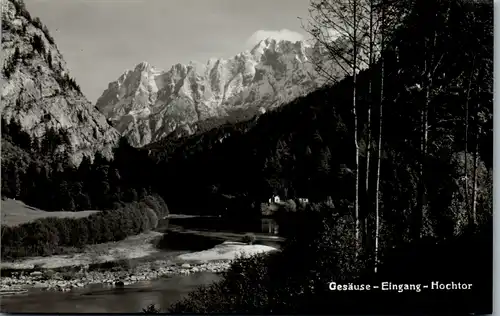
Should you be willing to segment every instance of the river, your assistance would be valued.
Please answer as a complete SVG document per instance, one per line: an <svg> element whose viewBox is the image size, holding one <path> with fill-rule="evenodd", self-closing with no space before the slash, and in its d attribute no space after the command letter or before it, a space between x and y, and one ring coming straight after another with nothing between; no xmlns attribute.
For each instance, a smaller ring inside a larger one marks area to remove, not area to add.
<svg viewBox="0 0 500 316"><path fill-rule="evenodd" d="M180 275L163 278L147 282L136 283L120 289L98 285L91 285L84 288L73 290L69 292L44 291L36 289L30 290L26 293L1 297L0 306L2 312L11 313L132 313L139 312L150 304L154 304L163 310L200 286L210 284L221 279L221 275L211 272L201 272L187 275ZM170 220L170 224L206 233L213 232L234 232L242 236L246 232L254 232L271 237L277 233L277 226L274 221L265 219L243 223L228 222L221 219L208 220L192 218L193 219Z"/></svg>
<svg viewBox="0 0 500 316"><path fill-rule="evenodd" d="M101 285L93 285L83 289L63 293L59 292L32 290L25 294L9 296L2 296L0 304L3 313L130 313L141 312L148 304L153 304L164 309L184 297L191 291L202 285L206 285L219 280L221 277L215 273L202 272L183 276L175 276L147 282L137 283L120 289L105 287Z"/></svg>
<svg viewBox="0 0 500 316"><path fill-rule="evenodd" d="M192 217L190 218L173 218L168 220L170 225L180 226L187 229L204 230L222 232L251 233L274 235L278 234L279 227L275 220L270 218L254 218L250 219L246 218L227 218L209 217L211 218L203 217ZM163 224L160 220L159 226Z"/></svg>

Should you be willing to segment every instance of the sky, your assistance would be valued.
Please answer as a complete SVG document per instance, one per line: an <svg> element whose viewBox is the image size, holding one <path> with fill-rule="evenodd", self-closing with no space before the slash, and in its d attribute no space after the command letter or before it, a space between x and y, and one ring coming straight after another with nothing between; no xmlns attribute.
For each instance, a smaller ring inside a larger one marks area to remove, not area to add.
<svg viewBox="0 0 500 316"><path fill-rule="evenodd" d="M80 86L83 92L91 102L95 103L110 82L115 81L125 70L134 68L138 63L145 61L161 69L168 70L173 65L179 63L187 63L192 60L205 63L210 58L228 58L250 48L260 40L270 37L297 41L307 37L307 33L302 29L299 18L307 18L309 0L25 0L26 5L32 16L38 16L48 28L68 65L71 74Z"/></svg>

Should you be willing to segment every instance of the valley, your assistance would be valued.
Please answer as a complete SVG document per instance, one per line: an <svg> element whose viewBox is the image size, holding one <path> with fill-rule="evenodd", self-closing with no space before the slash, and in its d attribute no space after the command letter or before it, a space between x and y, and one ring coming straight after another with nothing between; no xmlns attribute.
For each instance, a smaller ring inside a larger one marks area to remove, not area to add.
<svg viewBox="0 0 500 316"><path fill-rule="evenodd" d="M2 312L88 313L287 314L464 314L491 314L493 302L493 120L493 8L490 2L465 0L352 0L198 1L192 5L177 1L67 1L3 0L2 5L1 134L1 204L0 291ZM329 284L419 284L459 282L474 285L467 290L406 292L376 290L355 292L331 291ZM291 29L273 30L278 24Z"/></svg>

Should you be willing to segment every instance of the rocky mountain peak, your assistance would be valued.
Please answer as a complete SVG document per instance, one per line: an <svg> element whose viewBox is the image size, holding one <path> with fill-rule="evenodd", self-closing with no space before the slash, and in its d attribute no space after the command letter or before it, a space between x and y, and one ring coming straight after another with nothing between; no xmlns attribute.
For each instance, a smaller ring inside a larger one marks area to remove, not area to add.
<svg viewBox="0 0 500 316"><path fill-rule="evenodd" d="M113 148L119 137L118 132L108 124L106 118L85 98L76 82L71 78L65 62L48 30L39 19L31 17L22 0L2 0L2 63L3 67L1 75L2 100L1 109L3 118L8 122L12 120L18 121L23 129L33 137L39 138L44 136L48 129L63 130L67 131L71 143L70 156L74 163L78 164L84 156L92 156L97 152L101 152L104 156L111 157Z"/></svg>
<svg viewBox="0 0 500 316"><path fill-rule="evenodd" d="M175 64L167 71L158 70L146 62L139 63L133 71L127 71L115 81L110 83L97 102L96 107L109 118L120 133L128 138L133 145L141 146L160 139L175 131L181 130L189 134L199 129L202 122L224 122L220 118L235 117L246 119L287 102L316 88L319 84L313 66L307 59L311 49L305 42L278 41L271 38L258 42L251 50L239 53L229 59L213 58L204 63L192 61L187 64Z"/></svg>

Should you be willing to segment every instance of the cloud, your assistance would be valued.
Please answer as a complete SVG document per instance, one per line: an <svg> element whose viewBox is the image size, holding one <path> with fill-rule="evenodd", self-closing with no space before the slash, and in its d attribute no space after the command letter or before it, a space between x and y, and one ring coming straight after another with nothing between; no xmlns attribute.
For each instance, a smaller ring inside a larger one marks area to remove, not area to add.
<svg viewBox="0 0 500 316"><path fill-rule="evenodd" d="M286 29L280 30L259 30L255 32L247 39L246 44L247 48L249 49L255 46L259 42L268 38L272 38L278 40L286 40L294 42L297 41L304 40L304 36L297 32Z"/></svg>

